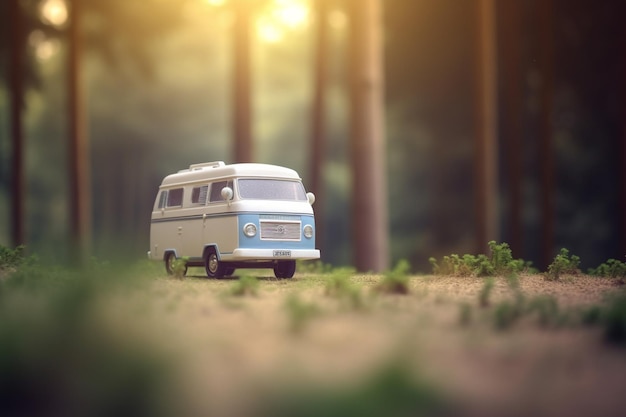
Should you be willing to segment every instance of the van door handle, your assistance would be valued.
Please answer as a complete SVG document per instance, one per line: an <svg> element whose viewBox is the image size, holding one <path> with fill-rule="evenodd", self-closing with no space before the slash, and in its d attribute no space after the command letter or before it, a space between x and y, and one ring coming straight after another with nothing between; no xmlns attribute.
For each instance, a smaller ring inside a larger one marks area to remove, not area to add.
<svg viewBox="0 0 626 417"><path fill-rule="evenodd" d="M203 222L203 226L205 226L206 220L206 218L207 216L205 212L202 217Z"/></svg>
<svg viewBox="0 0 626 417"><path fill-rule="evenodd" d="M182 227L178 227L178 234L181 235L182 233L183 228Z"/></svg>

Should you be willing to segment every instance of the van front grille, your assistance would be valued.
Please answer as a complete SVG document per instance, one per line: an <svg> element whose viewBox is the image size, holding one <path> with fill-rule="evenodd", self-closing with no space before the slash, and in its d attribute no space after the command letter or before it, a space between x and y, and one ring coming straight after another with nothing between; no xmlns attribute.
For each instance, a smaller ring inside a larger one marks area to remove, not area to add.
<svg viewBox="0 0 626 417"><path fill-rule="evenodd" d="M298 241L301 239L301 222L273 221L260 221L260 238L263 240L275 240Z"/></svg>

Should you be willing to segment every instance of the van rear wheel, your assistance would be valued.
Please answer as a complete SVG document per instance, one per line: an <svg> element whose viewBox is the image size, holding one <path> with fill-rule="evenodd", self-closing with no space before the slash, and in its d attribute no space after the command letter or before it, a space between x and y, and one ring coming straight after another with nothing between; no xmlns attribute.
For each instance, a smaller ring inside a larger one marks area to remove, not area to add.
<svg viewBox="0 0 626 417"><path fill-rule="evenodd" d="M210 249L205 256L205 269L208 276L212 278L221 278L225 276L226 269L222 263L220 262L214 249Z"/></svg>
<svg viewBox="0 0 626 417"><path fill-rule="evenodd" d="M176 258L173 252L167 252L164 257L165 268L168 275L173 275L174 271L174 263L176 259Z"/></svg>
<svg viewBox="0 0 626 417"><path fill-rule="evenodd" d="M166 270L168 275L174 275L175 273L175 269L177 258L174 252L167 252L164 257L164 261ZM183 276L186 275L188 268L185 262L183 273Z"/></svg>
<svg viewBox="0 0 626 417"><path fill-rule="evenodd" d="M274 273L277 278L292 278L295 273L296 267L296 261L279 261L274 267Z"/></svg>

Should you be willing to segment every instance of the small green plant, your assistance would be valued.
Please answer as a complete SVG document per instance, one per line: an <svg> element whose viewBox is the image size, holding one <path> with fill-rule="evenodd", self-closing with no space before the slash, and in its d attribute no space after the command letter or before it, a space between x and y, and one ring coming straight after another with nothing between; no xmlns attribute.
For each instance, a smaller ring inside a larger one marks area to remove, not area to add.
<svg viewBox="0 0 626 417"><path fill-rule="evenodd" d="M595 268L587 270L589 275L603 277L618 278L620 283L624 285L624 280L626 277L626 263L615 259L610 259Z"/></svg>
<svg viewBox="0 0 626 417"><path fill-rule="evenodd" d="M175 259L172 263L172 270L174 277L178 278L179 279L183 279L187 272L187 265L188 257L183 257Z"/></svg>
<svg viewBox="0 0 626 417"><path fill-rule="evenodd" d="M528 302L528 314L536 313L538 322L543 327L554 326L560 324L561 318L558 302L553 296L545 295L539 295Z"/></svg>
<svg viewBox="0 0 626 417"><path fill-rule="evenodd" d="M482 307L488 307L490 304L490 296L494 286L495 282L491 276L485 279L483 286L479 295L479 305Z"/></svg>
<svg viewBox="0 0 626 417"><path fill-rule="evenodd" d="M311 318L320 313L318 306L312 303L303 302L296 294L292 294L285 300L285 309L287 310L289 321L289 329L292 333L297 334L302 332Z"/></svg>
<svg viewBox="0 0 626 417"><path fill-rule="evenodd" d="M570 255L568 249L562 248L548 267L548 271L544 276L546 280L553 281L558 281L561 275L575 275L579 273L580 258L575 255Z"/></svg>
<svg viewBox="0 0 626 417"><path fill-rule="evenodd" d="M332 272L333 268L331 264L326 264L319 260L313 261L298 261L297 269L300 273L323 274Z"/></svg>
<svg viewBox="0 0 626 417"><path fill-rule="evenodd" d="M505 300L499 303L494 309L493 314L494 322L494 326L499 330L505 330L511 327L521 316L522 311L517 303L513 303Z"/></svg>
<svg viewBox="0 0 626 417"><path fill-rule="evenodd" d="M487 242L491 253L489 257L483 254L476 255L466 254L462 256L455 254L443 257L440 264L435 257L428 258L433 269L433 273L437 275L468 276L489 276L500 275L523 272L531 268L531 263L523 261L522 259L513 259L511 251L507 243L501 243L499 244L494 241Z"/></svg>
<svg viewBox="0 0 626 417"><path fill-rule="evenodd" d="M350 278L354 273L354 269L350 268L340 268L335 270L326 277L325 294L329 296L337 298L348 303L349 307L353 309L361 309L364 305L360 288L351 283Z"/></svg>
<svg viewBox="0 0 626 417"><path fill-rule="evenodd" d="M604 332L605 340L613 344L626 345L626 292L622 292L615 295L608 300L608 304L601 315L604 328Z"/></svg>
<svg viewBox="0 0 626 417"><path fill-rule="evenodd" d="M234 282L230 289L230 295L237 296L253 295L254 296L258 294L259 283L258 279L253 276L249 275L244 275Z"/></svg>
<svg viewBox="0 0 626 417"><path fill-rule="evenodd" d="M459 304L459 324L462 326L468 326L472 321L472 308L470 304L466 302L462 302L464 303Z"/></svg>
<svg viewBox="0 0 626 417"><path fill-rule="evenodd" d="M407 260L403 259L399 261L394 269L385 273L382 280L376 288L381 292L391 294L409 294L409 279L410 265Z"/></svg>
<svg viewBox="0 0 626 417"><path fill-rule="evenodd" d="M24 252L26 247L22 245L13 249L0 245L0 269L8 269L15 268L21 265L25 260Z"/></svg>

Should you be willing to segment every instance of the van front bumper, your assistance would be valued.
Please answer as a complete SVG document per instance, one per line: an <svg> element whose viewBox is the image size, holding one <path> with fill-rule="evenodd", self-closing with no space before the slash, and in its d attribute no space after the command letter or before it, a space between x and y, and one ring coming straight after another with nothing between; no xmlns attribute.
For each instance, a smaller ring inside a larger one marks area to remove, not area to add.
<svg viewBox="0 0 626 417"><path fill-rule="evenodd" d="M223 261L234 261L257 260L293 260L298 259L303 260L316 259L320 259L320 251L316 249L250 249L247 248L243 249L235 249L232 254L220 254L220 259Z"/></svg>

